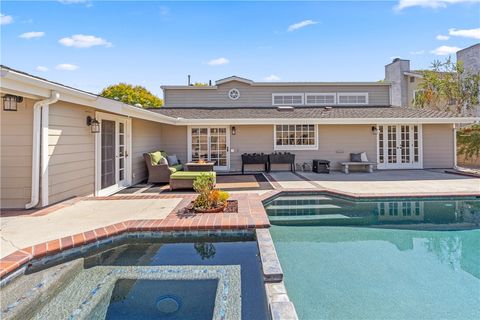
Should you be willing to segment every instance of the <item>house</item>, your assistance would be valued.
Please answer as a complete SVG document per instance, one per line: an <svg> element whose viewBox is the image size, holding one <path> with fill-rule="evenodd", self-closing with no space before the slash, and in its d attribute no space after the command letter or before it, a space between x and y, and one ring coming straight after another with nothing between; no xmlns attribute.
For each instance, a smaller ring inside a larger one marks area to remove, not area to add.
<svg viewBox="0 0 480 320"><path fill-rule="evenodd" d="M144 180L148 177L142 153L161 149L178 156L183 161L203 159L215 161L215 170L240 171L242 153L295 152L297 163L309 162L313 159L328 159L337 169L340 162L349 160L349 153L366 151L369 160L378 162L378 169L451 168L455 166L455 124L470 123L479 119L462 117L447 113L429 110L418 110L402 107L392 107L392 84L388 82L312 82L304 83L282 82L256 82L235 76L216 81L214 85L200 87L188 86L163 86L166 108L145 110L2 66L0 70L2 104L1 119L1 208L29 208L48 205L76 196L107 195Z"/></svg>

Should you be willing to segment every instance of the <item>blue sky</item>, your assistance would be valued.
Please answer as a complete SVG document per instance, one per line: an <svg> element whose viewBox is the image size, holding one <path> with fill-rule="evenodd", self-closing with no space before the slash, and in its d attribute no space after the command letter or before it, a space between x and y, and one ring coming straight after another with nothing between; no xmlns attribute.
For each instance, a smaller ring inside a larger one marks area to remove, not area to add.
<svg viewBox="0 0 480 320"><path fill-rule="evenodd" d="M105 86L122 81L145 86L154 93L161 95L160 84L186 84L187 74L191 74L193 81L205 82L235 75L258 81L376 81L384 78L384 66L395 57L410 59L413 68L427 68L434 59L445 59L447 53L480 42L480 4L478 0L418 0L372 1L272 2L147 2L62 0L64 1L1 1L1 63L17 69L82 89L97 93Z"/></svg>

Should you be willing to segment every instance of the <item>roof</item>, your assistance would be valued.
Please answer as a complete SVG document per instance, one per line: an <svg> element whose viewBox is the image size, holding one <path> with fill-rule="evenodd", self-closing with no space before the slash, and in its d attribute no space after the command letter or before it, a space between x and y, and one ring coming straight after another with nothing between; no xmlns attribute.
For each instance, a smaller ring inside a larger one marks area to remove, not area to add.
<svg viewBox="0 0 480 320"><path fill-rule="evenodd" d="M409 122L419 122L451 123L461 119L468 122L467 118L463 118L452 113L439 111L428 109L418 109L399 107L335 107L331 108L319 107L296 107L291 111L280 111L275 107L249 107L237 108L233 107L189 108L173 108L165 107L151 111L159 113L167 116L191 122L207 121L223 121L227 120L233 124L237 119L240 122L248 120L253 123L261 122L268 123L273 123L277 120L298 120L331 123L370 123L385 120L394 120L398 123L399 119Z"/></svg>

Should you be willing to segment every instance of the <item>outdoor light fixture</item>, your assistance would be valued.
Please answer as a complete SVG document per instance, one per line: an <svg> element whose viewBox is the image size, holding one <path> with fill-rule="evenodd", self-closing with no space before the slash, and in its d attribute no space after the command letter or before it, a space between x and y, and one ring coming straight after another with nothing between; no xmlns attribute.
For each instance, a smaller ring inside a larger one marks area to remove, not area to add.
<svg viewBox="0 0 480 320"><path fill-rule="evenodd" d="M234 126L232 126L231 130L231 134L234 135L236 135L236 127Z"/></svg>
<svg viewBox="0 0 480 320"><path fill-rule="evenodd" d="M376 126L372 126L371 128L372 134L377 135L378 131L378 130Z"/></svg>
<svg viewBox="0 0 480 320"><path fill-rule="evenodd" d="M88 127L89 125L91 128L91 133L99 133L100 131L100 124L97 119L90 117L92 116L87 116L86 122Z"/></svg>
<svg viewBox="0 0 480 320"><path fill-rule="evenodd" d="M23 98L24 97L7 94L3 96L3 110L6 111L17 111L18 109L18 103L19 103L23 102Z"/></svg>

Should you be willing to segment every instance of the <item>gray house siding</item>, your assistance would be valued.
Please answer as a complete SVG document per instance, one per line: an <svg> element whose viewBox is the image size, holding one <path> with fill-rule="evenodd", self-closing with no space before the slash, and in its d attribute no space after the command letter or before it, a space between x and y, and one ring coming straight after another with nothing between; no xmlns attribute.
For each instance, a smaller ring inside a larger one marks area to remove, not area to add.
<svg viewBox="0 0 480 320"><path fill-rule="evenodd" d="M369 102L368 106L390 106L389 85L374 85L319 85L315 86L309 85L302 86L296 85L289 86L285 85L279 85L263 86L252 85L237 81L232 81L220 85L215 89L211 88L197 89L175 89L165 88L164 93L165 105L168 107L246 107L250 106L259 107L272 107L272 93L337 93L342 92L363 93L367 92L369 95ZM240 92L240 98L237 100L231 100L228 96L228 91L233 88L237 88Z"/></svg>

